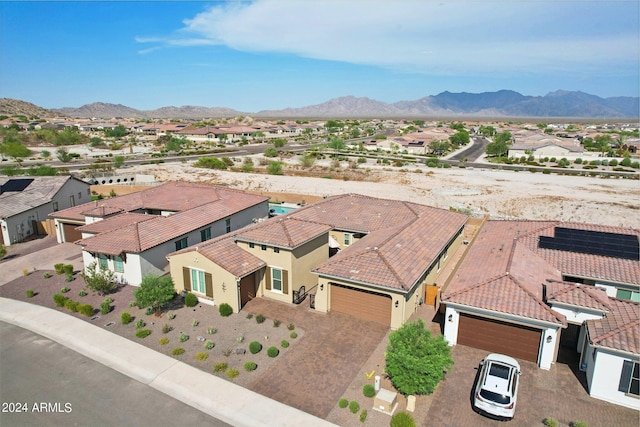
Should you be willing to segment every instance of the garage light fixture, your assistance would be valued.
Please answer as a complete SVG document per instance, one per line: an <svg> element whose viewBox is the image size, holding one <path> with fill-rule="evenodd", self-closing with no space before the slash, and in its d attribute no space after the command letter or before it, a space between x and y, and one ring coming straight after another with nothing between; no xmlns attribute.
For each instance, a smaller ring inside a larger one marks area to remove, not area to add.
<svg viewBox="0 0 640 427"><path fill-rule="evenodd" d="M398 308L399 304L399 302L397 299L395 302L395 308Z"/></svg>
<svg viewBox="0 0 640 427"><path fill-rule="evenodd" d="M324 287L324 284L321 284L320 286L320 290L323 291Z"/></svg>
<svg viewBox="0 0 640 427"><path fill-rule="evenodd" d="M451 314L449 314L448 319L449 322L452 322L453 320L453 315Z"/></svg>
<svg viewBox="0 0 640 427"><path fill-rule="evenodd" d="M547 344L550 344L551 343L553 338L551 337L553 336L548 335L550 336L547 336L546 340Z"/></svg>

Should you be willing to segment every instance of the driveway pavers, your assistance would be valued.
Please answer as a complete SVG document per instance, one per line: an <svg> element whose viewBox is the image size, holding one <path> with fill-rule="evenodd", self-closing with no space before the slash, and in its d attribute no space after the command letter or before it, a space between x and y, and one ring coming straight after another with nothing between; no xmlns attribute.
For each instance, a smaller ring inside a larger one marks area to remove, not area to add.
<svg viewBox="0 0 640 427"><path fill-rule="evenodd" d="M357 319L351 316L335 312L324 314L311 311L306 300L299 306L293 306L257 297L243 308L243 312L261 314L270 319L280 319L283 323L282 327L291 323L304 330L304 336L289 350L279 356L279 360L252 385L251 390L319 417L326 418L360 370L363 365L385 336L389 328L381 324Z"/></svg>

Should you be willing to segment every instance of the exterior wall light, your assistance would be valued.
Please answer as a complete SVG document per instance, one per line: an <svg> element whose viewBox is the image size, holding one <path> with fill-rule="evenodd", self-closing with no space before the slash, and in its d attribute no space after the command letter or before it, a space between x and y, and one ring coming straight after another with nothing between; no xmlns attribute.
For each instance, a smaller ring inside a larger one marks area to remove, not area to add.
<svg viewBox="0 0 640 427"><path fill-rule="evenodd" d="M453 315L451 314L449 314L448 319L449 322L453 322Z"/></svg>
<svg viewBox="0 0 640 427"><path fill-rule="evenodd" d="M320 287L320 291L323 291L324 287L324 284L321 284Z"/></svg>
<svg viewBox="0 0 640 427"><path fill-rule="evenodd" d="M399 302L400 301L396 300L394 306L395 304L395 308L398 308L399 306Z"/></svg>
<svg viewBox="0 0 640 427"><path fill-rule="evenodd" d="M551 338L553 337L549 335L548 337L547 335L546 342L548 344L550 344L551 343L553 338Z"/></svg>

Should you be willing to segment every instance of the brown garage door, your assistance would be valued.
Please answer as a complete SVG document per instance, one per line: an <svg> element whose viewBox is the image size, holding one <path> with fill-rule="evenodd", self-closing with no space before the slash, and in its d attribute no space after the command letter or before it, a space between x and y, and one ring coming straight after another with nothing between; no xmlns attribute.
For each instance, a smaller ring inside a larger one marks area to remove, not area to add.
<svg viewBox="0 0 640 427"><path fill-rule="evenodd" d="M457 342L460 344L497 353L505 354L517 358L537 363L541 334L541 330L494 320L464 314L460 314L460 319Z"/></svg>
<svg viewBox="0 0 640 427"><path fill-rule="evenodd" d="M361 319L373 321L389 326L391 321L391 296L347 287L331 283L331 310L348 314Z"/></svg>
<svg viewBox="0 0 640 427"><path fill-rule="evenodd" d="M68 242L73 242L82 239L82 234L81 232L76 230L76 228L82 226L78 224L72 224L64 223L63 226L64 231L65 235L65 241Z"/></svg>

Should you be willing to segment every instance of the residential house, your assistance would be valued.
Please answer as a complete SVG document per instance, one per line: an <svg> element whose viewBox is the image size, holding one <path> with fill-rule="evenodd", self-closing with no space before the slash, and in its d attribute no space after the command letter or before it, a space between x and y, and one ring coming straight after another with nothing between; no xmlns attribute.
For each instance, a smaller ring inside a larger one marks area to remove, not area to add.
<svg viewBox="0 0 640 427"><path fill-rule="evenodd" d="M168 265L166 255L195 243L202 242L236 230L268 216L268 198L222 187L183 182L170 182L150 189L113 198L96 201L57 212L51 215L55 218L59 242L74 241L83 247L82 254L85 268L94 262L113 271L120 282L138 286L146 274L166 274Z"/></svg>
<svg viewBox="0 0 640 427"><path fill-rule="evenodd" d="M508 156L510 157L519 158L523 156L527 157L532 154L536 159L548 157L550 158L555 157L559 159L563 158L574 159L581 156L589 155L580 144L578 140L568 140L541 134L537 134L524 139L518 140L509 147Z"/></svg>
<svg viewBox="0 0 640 427"><path fill-rule="evenodd" d="M580 369L586 371L589 392L592 396L640 409L637 380L640 336L640 254L639 245L640 231L626 228L550 221L488 221L480 231L451 281L443 288L442 303L445 307L444 336L451 345L461 344L534 362L548 370L563 352L580 355Z"/></svg>
<svg viewBox="0 0 640 427"><path fill-rule="evenodd" d="M337 311L397 328L401 326L425 299L426 287L434 283L440 271L449 261L448 254L453 252L462 241L462 231L468 217L462 214L412 203L347 194L333 197L250 226L215 240L192 246L169 255L170 269L177 291L191 290L203 300L229 304L236 313L251 299L257 297L268 298L291 304L308 302L311 308L321 312Z"/></svg>
<svg viewBox="0 0 640 427"><path fill-rule="evenodd" d="M47 216L53 212L71 207L91 199L90 184L70 175L68 176L40 177L15 177L0 178L0 243L8 246L21 241L36 234L46 233L51 228L47 226Z"/></svg>

